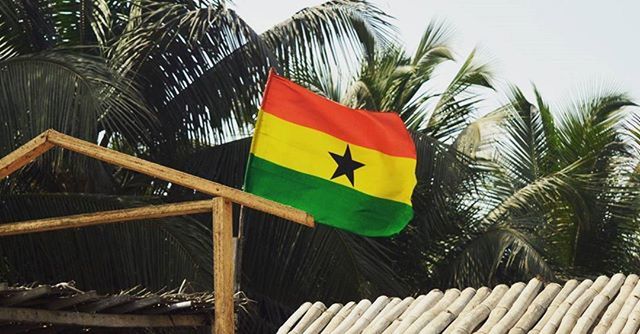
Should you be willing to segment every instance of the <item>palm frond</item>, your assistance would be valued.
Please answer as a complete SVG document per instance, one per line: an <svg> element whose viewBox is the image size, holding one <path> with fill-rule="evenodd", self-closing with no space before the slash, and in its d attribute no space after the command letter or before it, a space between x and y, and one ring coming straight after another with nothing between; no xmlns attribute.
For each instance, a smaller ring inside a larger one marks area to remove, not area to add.
<svg viewBox="0 0 640 334"><path fill-rule="evenodd" d="M0 253L3 260L0 276L3 280L13 283L43 282L53 284L63 281L75 281L80 289L95 289L102 292L111 292L140 285L148 289L177 288L185 279L196 291L211 290L211 225L204 225L188 217L180 217L154 221L143 221L40 233L5 237L0 245ZM3 209L0 218L3 223L56 216L117 209L159 203L158 199L138 197L122 197L103 195L69 194L12 195L0 197Z"/></svg>
<svg viewBox="0 0 640 334"><path fill-rule="evenodd" d="M2 126L4 130L0 132L0 154L6 154L40 133L50 128L93 142L97 141L98 133L103 130L119 133L133 144L148 141L150 131L154 130L157 124L155 118L140 102L139 92L127 81L111 70L101 58L94 57L61 50L11 58L0 62L0 112L3 122ZM45 168L55 172L61 166L63 156L60 152L56 158L56 163ZM83 162L74 169L78 176L86 173L85 165L86 159L74 160ZM49 158L38 162L42 166L53 163Z"/></svg>
<svg viewBox="0 0 640 334"><path fill-rule="evenodd" d="M624 108L635 105L627 95L614 90L607 90L603 88L594 94L584 93L585 97L580 97L559 113L558 132L559 141L562 148L562 157L566 161L574 161L585 155L593 154L604 149L618 134L619 128L624 117Z"/></svg>
<svg viewBox="0 0 640 334"><path fill-rule="evenodd" d="M478 64L475 59L475 51L472 51L445 90L440 94L437 102L429 114L424 113L413 119L411 123L413 127L437 139L446 140L458 134L466 127L468 120L475 113L477 103L483 99L477 90L483 88L492 88L491 83L491 72L487 64Z"/></svg>
<svg viewBox="0 0 640 334"><path fill-rule="evenodd" d="M449 257L450 261L446 261L441 265L445 268L440 275L439 280L445 284L452 284L459 287L472 286L494 285L499 282L514 282L520 280L526 280L533 276L540 276L546 279L551 279L554 275L553 269L544 257L544 253L526 234L507 226L496 226L474 235L465 240L461 241L454 254Z"/></svg>
<svg viewBox="0 0 640 334"><path fill-rule="evenodd" d="M434 72L439 65L446 61L454 59L453 54L449 46L450 42L450 31L446 24L436 21L431 21L427 27L415 51L408 64L397 70L394 77L393 84L388 95L387 101L384 106L385 110L393 110L399 112L403 118L408 118L407 114L414 119L406 122L410 127L415 121L415 115L417 114L412 102L417 102L421 100L426 100L423 96L426 94L419 92L425 90L425 86L432 78Z"/></svg>
<svg viewBox="0 0 640 334"><path fill-rule="evenodd" d="M373 41L383 48L393 43L396 34L395 29L387 22L389 17L375 6L367 1L361 0L335 0L301 10L288 19L263 33L261 37L274 52L283 68L285 76L289 74L288 70L298 65L313 67L318 64L343 64L348 66L349 62L340 59L358 60L362 56L371 54Z"/></svg>
<svg viewBox="0 0 640 334"><path fill-rule="evenodd" d="M221 142L228 136L241 135L252 121L257 109L259 93L266 79L269 67L276 65L253 30L231 10L220 4L212 4L202 7L190 2L183 3L142 1L140 6L132 6L130 24L119 40L114 44L109 53L113 63L121 71L133 75L143 88L144 97L163 125L156 145L163 145L166 151L176 151L170 147L187 147L195 141L203 144Z"/></svg>
<svg viewBox="0 0 640 334"><path fill-rule="evenodd" d="M20 55L46 50L56 46L60 38L58 32L56 31L52 15L54 12L51 7L41 6L38 2L28 1L24 1L10 0L0 3L0 36L3 36L4 40L0 50L0 55L9 53L11 56Z"/></svg>

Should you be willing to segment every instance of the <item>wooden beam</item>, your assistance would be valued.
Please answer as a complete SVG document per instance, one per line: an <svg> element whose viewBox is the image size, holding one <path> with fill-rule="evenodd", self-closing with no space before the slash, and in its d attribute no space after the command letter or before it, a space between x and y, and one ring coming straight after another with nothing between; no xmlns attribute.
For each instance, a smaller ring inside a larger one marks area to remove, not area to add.
<svg viewBox="0 0 640 334"><path fill-rule="evenodd" d="M11 174L25 165L29 163L53 147L53 143L48 142L47 138L50 131L46 131L7 155L0 160L0 179L1 179Z"/></svg>
<svg viewBox="0 0 640 334"><path fill-rule="evenodd" d="M95 301L88 304L80 305L77 309L82 312L92 313L99 312L131 302L135 300L133 296L125 294L119 295L113 295L106 298Z"/></svg>
<svg viewBox="0 0 640 334"><path fill-rule="evenodd" d="M101 224L123 222L136 220L151 219L167 217L211 212L211 200L204 200L188 202L148 206L144 207L101 212L60 217L4 224L0 224L0 236L4 236L56 230L89 226Z"/></svg>
<svg viewBox="0 0 640 334"><path fill-rule="evenodd" d="M6 298L0 302L0 305L5 306L10 306L19 304L35 299L45 296L49 295L53 292L50 286L43 285L35 288L19 292L14 295L10 297Z"/></svg>
<svg viewBox="0 0 640 334"><path fill-rule="evenodd" d="M68 308L76 305L94 301L98 299L98 294L94 291L87 291L89 292L75 294L73 296L62 299L57 299L46 304L44 308L51 310L59 310Z"/></svg>
<svg viewBox="0 0 640 334"><path fill-rule="evenodd" d="M233 202L295 222L310 227L314 227L314 220L312 216L305 212L249 193L202 178L116 151L63 134L52 130L48 130L48 139L51 143L68 150L134 171L178 185L186 187L209 195L227 198Z"/></svg>
<svg viewBox="0 0 640 334"><path fill-rule="evenodd" d="M92 327L126 328L147 327L188 327L203 326L208 323L207 315L146 315L114 314L94 314L64 311L58 311L24 308L14 308L0 307L0 321L6 321L37 324L41 323L57 325L66 325Z"/></svg>
<svg viewBox="0 0 640 334"><path fill-rule="evenodd" d="M215 326L213 334L231 334L235 333L235 322L234 299L233 261L232 218L232 203L226 198L218 197L213 200L213 221L214 269L214 297L215 302L214 313L214 319Z"/></svg>

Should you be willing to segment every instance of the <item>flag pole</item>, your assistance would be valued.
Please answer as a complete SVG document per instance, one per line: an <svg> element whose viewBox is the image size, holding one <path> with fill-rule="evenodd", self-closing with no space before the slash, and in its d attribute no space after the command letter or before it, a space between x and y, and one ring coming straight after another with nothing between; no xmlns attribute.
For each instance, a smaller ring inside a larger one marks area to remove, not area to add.
<svg viewBox="0 0 640 334"><path fill-rule="evenodd" d="M245 235L244 227L245 213L244 215L245 207L241 204L239 212L238 229L238 233L235 246L235 260L234 275L235 279L234 284L234 292L236 293L241 290L242 261L244 246L244 233Z"/></svg>
<svg viewBox="0 0 640 334"><path fill-rule="evenodd" d="M235 277L234 286L234 292L239 292L241 288L242 274L242 264L244 247L245 221L245 208L241 203L239 212L238 229L238 234L236 240L235 248L234 279ZM270 67L268 75L267 82L265 85L265 95L268 88L271 76L277 74L275 67ZM259 123L260 113L258 113L258 119L257 124ZM245 186L243 183L242 191L245 191ZM252 141L252 147L253 145L253 139Z"/></svg>

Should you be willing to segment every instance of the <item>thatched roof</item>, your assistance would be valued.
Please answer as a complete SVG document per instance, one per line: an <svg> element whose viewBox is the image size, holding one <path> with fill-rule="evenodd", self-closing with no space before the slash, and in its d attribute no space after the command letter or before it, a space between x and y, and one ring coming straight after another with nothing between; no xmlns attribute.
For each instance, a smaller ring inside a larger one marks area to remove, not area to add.
<svg viewBox="0 0 640 334"><path fill-rule="evenodd" d="M0 284L0 332L23 333L39 332L45 329L52 330L56 328L74 328L109 327L113 328L156 327L196 327L210 325L213 312L214 300L212 293L185 293L178 291L162 291L153 293L141 288L135 288L114 294L100 294L93 291L82 291L67 282L54 285L39 285L10 287L5 284Z"/></svg>
<svg viewBox="0 0 640 334"><path fill-rule="evenodd" d="M349 334L362 333L366 334L383 333L419 334L434 333L460 334L465 333L509 334L596 333L638 333L640 326L640 284L638 275L617 274L611 277L601 276L593 281L588 279L583 281L569 280L563 285L552 283L546 284L535 278L526 283L519 282L510 286L500 285L493 288L484 287L480 288L450 289L445 291L433 290L425 295L403 298L381 296L372 302L368 300L326 306L320 302L302 304L279 330L277 334L290 333L307 334L320 333Z"/></svg>

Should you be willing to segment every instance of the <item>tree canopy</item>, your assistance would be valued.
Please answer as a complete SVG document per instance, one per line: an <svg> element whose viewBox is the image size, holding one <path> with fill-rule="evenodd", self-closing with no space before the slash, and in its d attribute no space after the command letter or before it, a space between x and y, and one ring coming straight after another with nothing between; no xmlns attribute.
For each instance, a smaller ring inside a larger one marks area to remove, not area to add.
<svg viewBox="0 0 640 334"><path fill-rule="evenodd" d="M311 90L350 107L398 113L412 134L418 151L417 186L412 200L416 215L405 231L392 238L366 238L323 226L312 230L245 209L242 288L255 303L239 325L245 333L273 332L293 308L305 300L342 301L385 295L407 295L436 287L489 285L526 279L538 275L550 280L637 271L640 206L640 116L633 99L623 92L599 86L564 105L551 105L537 87L496 88L494 71L474 52L460 57L451 47L450 31L442 21L429 24L411 53L400 44L391 17L365 0L335 0L304 9L259 35L224 1L170 0L54 0L32 1L11 0L0 2L0 157L49 128L241 189L255 118L270 67ZM76 281L79 287L110 291L141 285L151 289L174 288L186 281L193 291L211 289L211 232L209 217L194 216L165 219L159 224L133 223L3 238L0 244L0 278L11 283ZM0 182L0 222L5 222L204 198L201 194L63 151L55 151ZM494 111L481 107L484 99L507 101ZM449 62L458 70L445 81L440 69Z"/></svg>

